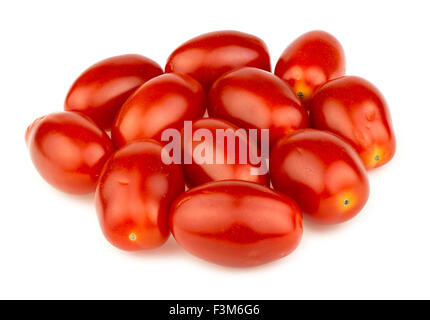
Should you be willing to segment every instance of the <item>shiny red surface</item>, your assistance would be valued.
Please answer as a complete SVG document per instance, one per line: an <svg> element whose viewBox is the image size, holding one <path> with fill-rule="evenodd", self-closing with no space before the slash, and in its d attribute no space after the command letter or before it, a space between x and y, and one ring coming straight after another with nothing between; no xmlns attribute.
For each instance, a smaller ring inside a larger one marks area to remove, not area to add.
<svg viewBox="0 0 430 320"><path fill-rule="evenodd" d="M327 32L317 30L306 33L299 37L288 46L282 54L276 65L274 73L288 83L296 94L302 98L306 107L310 98L317 88L329 80L339 77L345 74L345 57L343 49L337 39Z"/></svg>
<svg viewBox="0 0 430 320"><path fill-rule="evenodd" d="M249 129L253 128L262 129L270 129L270 141L272 143L284 135L292 130L309 127L309 120L306 110L302 107L301 103L291 90L288 85L274 75L269 72L255 68L246 67L228 73L218 79L214 84L209 93L208 104L208 112L211 116L228 120L241 128Z"/></svg>
<svg viewBox="0 0 430 320"><path fill-rule="evenodd" d="M359 154L366 168L370 169L381 166L391 160L394 156L396 145L395 138L390 115L387 103L383 96L377 88L369 82L364 79L353 76L347 76L330 81L319 89L315 94L310 106L311 110L310 114L313 127L331 131L345 138L356 150Z"/></svg>
<svg viewBox="0 0 430 320"><path fill-rule="evenodd" d="M213 118L205 118L194 121L192 125L192 132L201 129L209 130L214 139L207 141L202 137L202 141L192 141L192 148L184 148L184 133L182 130L182 150L183 154L187 154L192 161L192 164L183 164L182 166L188 185L192 187L208 182L215 181L233 179L254 182L264 185L269 185L269 181L268 174L262 175L253 175L250 168L260 166L251 164L249 154L250 145L248 136L241 136L235 140L234 157L229 159L228 156L228 141L226 137L222 141L216 141L217 129L237 131L238 127L224 120ZM212 164L203 163L199 164L193 156L194 154L201 155L205 151L199 152L197 150L204 150L212 150ZM244 150L240 150L240 142L247 146L244 152L246 158L247 164L240 164L240 152ZM216 163L217 153L219 158L225 159L223 164ZM259 155L258 147L254 146L251 150L256 150ZM231 160L232 164L227 163ZM254 143L251 139L251 144Z"/></svg>
<svg viewBox="0 0 430 320"><path fill-rule="evenodd" d="M170 233L168 223L169 206L176 196L184 192L184 182L180 165L165 165L161 160L161 153L162 145L152 140L143 140L145 141L134 142L116 151L106 164L103 170L96 190L95 201L100 224L106 238L115 246L121 249L129 251L153 248L162 245L167 239Z"/></svg>
<svg viewBox="0 0 430 320"><path fill-rule="evenodd" d="M147 82L138 89L124 104L121 108L116 117L112 129L112 138L115 145L119 147L131 141L146 138L152 138L156 140L160 140L162 131L167 128L174 128L180 130L183 126L185 120L191 120L199 118L205 113L205 94L201 86L197 81L186 75L170 73L156 77Z"/></svg>
<svg viewBox="0 0 430 320"><path fill-rule="evenodd" d="M326 224L341 223L355 216L363 207L368 199L369 191L369 184L365 169L358 155L352 147L340 138L331 133L312 129L305 129L293 133L278 141L270 155L270 172L273 186L277 190L293 198L299 205L305 214L317 223Z"/></svg>
<svg viewBox="0 0 430 320"><path fill-rule="evenodd" d="M118 110L133 91L148 80L163 73L163 71L157 63L143 56L134 54L127 54L113 57L100 61L87 69L76 79L69 91L66 98L64 108L67 111L79 111L89 116L103 129L110 129L115 115Z"/></svg>
<svg viewBox="0 0 430 320"><path fill-rule="evenodd" d="M203 259L222 265L238 267L246 267L260 265L284 257L293 251L299 244L302 234L302 216L299 208L293 200L266 187L254 183L230 180L226 181L211 182L189 190L176 199L171 208L170 223L171 230L177 242L189 252Z"/></svg>
<svg viewBox="0 0 430 320"><path fill-rule="evenodd" d="M169 56L165 69L166 72L174 72L188 74L200 82L207 91L215 80L224 73L239 67L250 66L260 68L269 71L271 70L270 59L266 44L259 38L249 34L235 31L218 31L201 35L190 40L181 45Z"/></svg>
<svg viewBox="0 0 430 320"><path fill-rule="evenodd" d="M26 132L26 140L33 163L40 174L46 181L56 188L65 192L76 194L84 194L94 191L99 174L105 162L113 151L113 146L108 136L87 116L73 112L58 112L36 119L28 128Z"/></svg>

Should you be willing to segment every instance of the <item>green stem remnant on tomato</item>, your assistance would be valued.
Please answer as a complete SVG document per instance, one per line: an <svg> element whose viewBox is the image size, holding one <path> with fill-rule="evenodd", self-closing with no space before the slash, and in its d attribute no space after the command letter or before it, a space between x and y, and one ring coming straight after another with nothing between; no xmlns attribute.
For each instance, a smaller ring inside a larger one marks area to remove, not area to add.
<svg viewBox="0 0 430 320"><path fill-rule="evenodd" d="M345 199L344 202L344 206L348 206L350 204L350 200L349 199Z"/></svg>
<svg viewBox="0 0 430 320"><path fill-rule="evenodd" d="M302 92L298 92L297 94L300 99L303 99L304 95Z"/></svg>
<svg viewBox="0 0 430 320"><path fill-rule="evenodd" d="M380 156L378 155L377 154L374 158L375 161L379 161L380 160Z"/></svg>

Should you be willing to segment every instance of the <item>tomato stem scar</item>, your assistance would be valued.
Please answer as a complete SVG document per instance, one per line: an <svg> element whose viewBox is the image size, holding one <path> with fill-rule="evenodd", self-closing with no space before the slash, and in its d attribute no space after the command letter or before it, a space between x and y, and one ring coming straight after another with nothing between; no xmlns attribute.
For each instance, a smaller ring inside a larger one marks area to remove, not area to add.
<svg viewBox="0 0 430 320"><path fill-rule="evenodd" d="M301 99L303 99L304 95L301 91L297 93L298 97Z"/></svg>
<svg viewBox="0 0 430 320"><path fill-rule="evenodd" d="M380 160L380 156L378 155L377 154L374 158L375 161L379 161Z"/></svg>
<svg viewBox="0 0 430 320"><path fill-rule="evenodd" d="M131 241L135 241L137 238L135 233L131 233L129 234L129 238Z"/></svg>
<svg viewBox="0 0 430 320"><path fill-rule="evenodd" d="M344 202L344 206L348 206L350 204L350 200L349 199L345 199Z"/></svg>

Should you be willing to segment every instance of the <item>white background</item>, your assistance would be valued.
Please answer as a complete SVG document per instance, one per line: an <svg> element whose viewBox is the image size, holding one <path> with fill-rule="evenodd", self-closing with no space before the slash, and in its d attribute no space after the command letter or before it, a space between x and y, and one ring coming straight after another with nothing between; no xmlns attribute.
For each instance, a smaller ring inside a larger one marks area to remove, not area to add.
<svg viewBox="0 0 430 320"><path fill-rule="evenodd" d="M134 1L0 1L0 103L2 118L0 129L1 148L0 267L0 298L83 298L200 299L374 298L430 298L430 176L429 172L430 86L430 10L428 1L278 1ZM178 246L172 237L161 249L139 253L123 252L109 245L100 231L91 196L71 196L54 190L37 173L30 160L24 141L25 127L36 117L62 109L64 98L71 83L88 66L106 57L126 53L139 53L154 59L163 66L169 53L187 39L206 32L223 29L233 29L254 34L265 40L271 53L273 67L284 48L300 34L315 29L323 29L335 35L343 45L347 59L347 73L362 76L373 82L385 94L390 106L398 142L397 154L391 163L370 173L371 195L366 207L354 220L336 227L317 227L306 223L301 245L292 255L280 261L252 269L233 269L216 266L194 258Z"/></svg>

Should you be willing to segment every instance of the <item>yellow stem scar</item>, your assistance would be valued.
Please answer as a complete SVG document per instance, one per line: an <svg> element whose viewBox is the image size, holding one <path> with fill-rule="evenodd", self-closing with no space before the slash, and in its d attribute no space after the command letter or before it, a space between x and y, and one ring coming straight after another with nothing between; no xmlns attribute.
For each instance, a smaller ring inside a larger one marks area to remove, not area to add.
<svg viewBox="0 0 430 320"><path fill-rule="evenodd" d="M135 241L137 238L136 234L135 233L131 233L129 234L129 238L131 241Z"/></svg>

